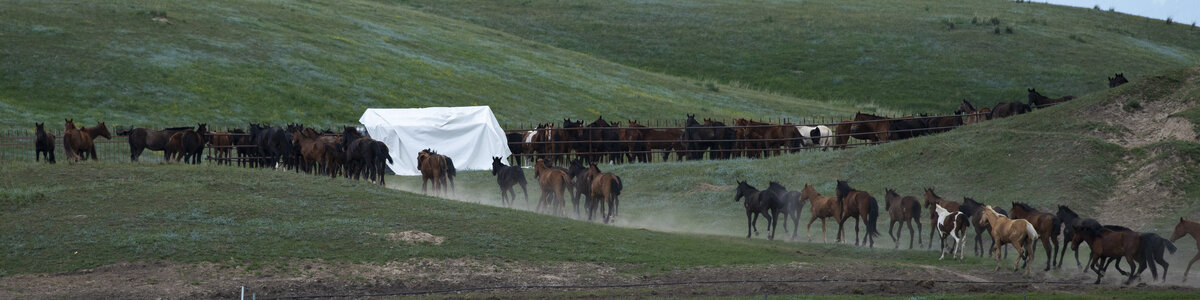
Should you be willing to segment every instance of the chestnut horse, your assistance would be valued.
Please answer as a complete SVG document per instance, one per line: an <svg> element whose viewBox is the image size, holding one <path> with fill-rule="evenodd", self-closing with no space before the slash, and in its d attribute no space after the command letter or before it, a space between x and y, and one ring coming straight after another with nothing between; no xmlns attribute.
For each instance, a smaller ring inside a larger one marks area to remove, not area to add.
<svg viewBox="0 0 1200 300"><path fill-rule="evenodd" d="M1010 212L1010 217L1014 219L1024 219L1030 222L1038 232L1043 245L1049 257L1044 271L1049 271L1050 268L1055 265L1058 258L1058 249L1060 245L1058 237L1061 232L1062 223L1060 219L1053 214L1040 212L1027 204L1020 202L1012 202L1012 208ZM1034 249L1037 249L1035 244Z"/></svg>
<svg viewBox="0 0 1200 300"><path fill-rule="evenodd" d="M1042 95L1032 88L1027 90L1028 92L1028 105L1032 108L1038 109L1054 105L1071 100L1076 97L1072 95L1068 95L1058 98L1050 98Z"/></svg>
<svg viewBox="0 0 1200 300"><path fill-rule="evenodd" d="M1170 241L1173 243L1177 241L1184 236L1187 235L1191 236L1197 244L1197 248L1200 249L1200 223L1188 220L1181 217L1175 228ZM1193 263L1200 259L1200 253L1197 253L1189 262L1185 270L1184 276L1182 281L1186 281L1188 274Z"/></svg>
<svg viewBox="0 0 1200 300"><path fill-rule="evenodd" d="M546 166L545 159L537 159L534 166L535 172L535 176L538 180L541 191L541 195L537 209L538 212L542 212L545 207L545 212L555 215L565 215L565 190L570 180L565 171L560 169L550 168Z"/></svg>
<svg viewBox="0 0 1200 300"><path fill-rule="evenodd" d="M595 211L599 210L603 218L605 224L612 222L618 216L619 196L623 188L623 184L620 178L616 174L600 172L594 163L589 168L589 172L592 178L591 186L589 190L591 194L591 202L588 206L588 210L589 220L591 220ZM606 212L603 207L608 207Z"/></svg>
<svg viewBox="0 0 1200 300"><path fill-rule="evenodd" d="M86 160L89 153L93 160L98 160L94 143L94 139L100 137L104 137L111 140L111 135L105 123L99 121L97 126L78 129L72 120L66 120L66 132L64 132L64 147L70 156L72 153L76 159Z"/></svg>
<svg viewBox="0 0 1200 300"><path fill-rule="evenodd" d="M962 120L963 125L966 125L978 123L988 120L991 114L991 108L976 109L974 106L964 99L956 111L954 113L960 115L967 114Z"/></svg>
<svg viewBox="0 0 1200 300"><path fill-rule="evenodd" d="M1031 107L1025 103L1015 101L1013 102L1002 102L997 104L992 110L988 119L993 119L1004 118L1026 113L1032 111Z"/></svg>
<svg viewBox="0 0 1200 300"><path fill-rule="evenodd" d="M925 188L924 197L925 201L923 205L925 208L929 209L931 225L930 241L932 242L926 247L931 249L934 236L936 233L937 220L938 216L935 205L940 205L949 211L954 212L960 211L960 204L956 202L946 200L936 194L933 187ZM941 246L944 247L944 242Z"/></svg>
<svg viewBox="0 0 1200 300"><path fill-rule="evenodd" d="M842 206L838 201L836 197L823 196L816 191L811 184L806 184L802 190L800 200L809 202L812 215L807 226L808 239L811 243L811 225L819 218L822 222L823 242L827 243L826 222L826 218L834 218L835 221L841 216Z"/></svg>
<svg viewBox="0 0 1200 300"><path fill-rule="evenodd" d="M913 223L916 223L917 227L916 233L922 231L920 219L921 209L919 201L914 196L906 196L902 197L892 189L885 188L885 209L888 210L890 217L889 234L893 239L896 249L900 246L899 240L904 226L907 225L910 233L910 242L909 249L913 249L913 236L920 238L921 234L915 234L913 228ZM892 234L893 229L897 223L901 224L900 228L895 231L895 235ZM918 244L924 243L918 239Z"/></svg>
<svg viewBox="0 0 1200 300"><path fill-rule="evenodd" d="M628 120L628 127L619 129L618 134L620 141L620 149L624 151L629 162L640 162L645 163L650 161L649 149L645 139L644 133L647 131L644 126L640 125L634 120Z"/></svg>
<svg viewBox="0 0 1200 300"><path fill-rule="evenodd" d="M427 193L427 184L432 181L435 194L440 192L444 189L446 184L445 163L445 157L429 149L424 149L418 153L417 160L417 166L422 175L422 193Z"/></svg>
<svg viewBox="0 0 1200 300"><path fill-rule="evenodd" d="M54 151L54 142L55 136L45 131L44 127L44 123L35 123L36 128L35 137L36 141L35 152L35 161L40 161L41 157L45 156L47 162L52 164L56 162Z"/></svg>
<svg viewBox="0 0 1200 300"><path fill-rule="evenodd" d="M988 226L991 230L994 243L991 251L995 254L996 260L996 272L1000 269L1002 260L1000 248L1007 244L1011 243L1018 253L1018 259L1014 261L1014 272L1019 269L1021 259L1025 259L1027 270L1026 275L1029 276L1033 265L1027 262L1034 260L1034 252L1032 246L1038 238L1038 234L1031 224L1027 221L1020 219L1010 219L998 213L990 206L985 205L982 209L980 225L984 226Z"/></svg>
<svg viewBox="0 0 1200 300"><path fill-rule="evenodd" d="M873 249L874 237L878 236L877 228L876 224L878 215L878 207L877 200L868 192L856 190L850 187L846 181L838 180L837 185L836 194L843 207L842 214L838 219L839 225L839 242L845 234L844 227L844 222L850 218L855 218L855 227L856 231L855 242L855 246L859 245L858 235L859 233L858 224L860 217L868 232L863 237L862 244L869 244Z"/></svg>

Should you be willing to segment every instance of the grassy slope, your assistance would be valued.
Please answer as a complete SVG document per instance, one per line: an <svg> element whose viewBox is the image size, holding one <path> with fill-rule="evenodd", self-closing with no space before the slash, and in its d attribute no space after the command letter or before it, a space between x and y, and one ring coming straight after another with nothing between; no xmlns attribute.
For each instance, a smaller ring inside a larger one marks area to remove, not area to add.
<svg viewBox="0 0 1200 300"><path fill-rule="evenodd" d="M635 69L462 22L405 8L366 1L316 1L296 2L220 0L199 2L183 1L89 1L83 2L3 1L0 10L0 70L0 127L27 127L36 120L59 125L55 120L72 117L85 122L108 121L110 125L239 124L256 121L297 122L319 125L356 123L364 108L491 105L504 125L570 118L593 119L602 114L612 120L681 118L686 113L714 116L794 117L831 113L846 114L850 109L724 86L716 93L694 82ZM171 24L163 24L150 20L164 11Z"/></svg>
<svg viewBox="0 0 1200 300"><path fill-rule="evenodd" d="M1105 77L1120 71L1135 79L1180 66L1196 65L1200 60L1200 30L1188 26L1105 11L1009 1L859 0L761 1L709 0L677 1L630 1L470 0L464 1L388 0L427 11L469 21L535 40L648 70L692 78L705 78L814 99L840 99L863 103L869 102L896 109L922 112L954 110L961 98L988 105L1000 101L1026 100L1026 88L1034 87L1052 97L1067 94L1081 95L1108 87ZM1014 34L1002 33L1007 26L1013 28Z"/></svg>

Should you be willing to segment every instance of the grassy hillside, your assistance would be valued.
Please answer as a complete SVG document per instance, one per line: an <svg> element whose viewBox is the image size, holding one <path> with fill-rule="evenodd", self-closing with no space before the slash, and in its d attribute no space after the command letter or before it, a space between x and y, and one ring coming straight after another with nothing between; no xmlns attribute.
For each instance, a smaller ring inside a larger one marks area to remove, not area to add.
<svg viewBox="0 0 1200 300"><path fill-rule="evenodd" d="M915 0L893 1L853 0L769 1L700 0L684 1L628 1L470 0L466 1L382 0L468 21L538 41L636 67L689 78L702 78L813 99L837 99L876 104L912 112L950 111L964 98L988 105L1001 101L1025 100L1026 88L1034 87L1048 95L1082 95L1108 87L1105 77L1121 71L1136 80L1175 67L1196 65L1200 60L1200 28L1106 11L1039 4L989 0L955 1Z"/></svg>
<svg viewBox="0 0 1200 300"><path fill-rule="evenodd" d="M88 1L84 2L6 1L0 4L0 67L0 127L31 127L34 121L58 124L64 117L86 122L107 121L110 125L241 124L248 122L300 122L317 125L354 123L367 107L405 107L491 105L503 124L572 118L593 119L601 115L613 120L682 118L685 113L713 116L789 117L852 112L849 108L815 103L746 90L646 72L475 25L395 6L367 1L215 1Z"/></svg>

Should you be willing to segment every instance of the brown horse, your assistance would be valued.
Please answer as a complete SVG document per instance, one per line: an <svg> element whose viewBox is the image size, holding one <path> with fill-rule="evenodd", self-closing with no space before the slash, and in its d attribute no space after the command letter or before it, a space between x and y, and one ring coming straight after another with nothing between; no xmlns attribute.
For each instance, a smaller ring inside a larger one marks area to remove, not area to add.
<svg viewBox="0 0 1200 300"><path fill-rule="evenodd" d="M1023 219L1029 221L1037 231L1049 258L1046 267L1043 271L1048 271L1052 266L1056 265L1060 245L1058 237L1061 232L1062 223L1060 219L1053 214L1040 212L1027 204L1020 202L1012 202L1012 209L1010 213L1011 218L1016 219ZM1033 248L1036 249L1036 244Z"/></svg>
<svg viewBox="0 0 1200 300"><path fill-rule="evenodd" d="M642 136L646 144L647 151L662 150L663 161L667 160L671 151L676 151L676 157L677 161L681 161L684 157L684 153L679 151L684 150L682 139L684 132L682 129L667 129L663 130L651 129L642 129ZM634 127L643 126L630 120L630 127Z"/></svg>
<svg viewBox="0 0 1200 300"><path fill-rule="evenodd" d="M1004 102L998 103L992 110L988 119L996 119L1009 117L1030 112L1032 111L1031 107L1024 103L1017 101L1012 102Z"/></svg>
<svg viewBox="0 0 1200 300"><path fill-rule="evenodd" d="M994 242L992 251L996 256L996 272L1000 269L1002 260L1000 248L1007 244L1011 243L1018 253L1018 259L1014 261L1014 271L1018 271L1020 264L1020 260L1024 257L1027 267L1026 275L1029 276L1033 265L1027 262L1034 260L1034 252L1032 246L1038 237L1038 234L1031 224L1027 221L1019 219L1010 219L998 213L990 206L985 205L982 209L980 225L985 226L990 226Z"/></svg>
<svg viewBox="0 0 1200 300"><path fill-rule="evenodd" d="M843 210L841 215L838 219L839 225L839 241L841 241L844 234L844 222L850 218L855 218L855 227L856 231L855 242L855 246L859 245L858 234L858 224L860 217L867 230L861 244L869 244L873 249L874 237L878 236L877 228L876 224L878 215L878 207L877 200L868 192L856 190L850 187L846 181L838 180L837 185L836 193L838 197L838 201L842 203Z"/></svg>
<svg viewBox="0 0 1200 300"><path fill-rule="evenodd" d="M890 133L891 123L893 120L885 117L857 112L850 130L855 135L854 137L867 140L874 142L887 142L892 134Z"/></svg>
<svg viewBox="0 0 1200 300"><path fill-rule="evenodd" d="M565 215L565 193L566 187L570 180L566 172L559 169L550 168L546 166L545 159L537 159L534 166L535 174L541 188L541 195L537 209L538 212L543 212L543 206L548 213L556 215Z"/></svg>
<svg viewBox="0 0 1200 300"><path fill-rule="evenodd" d="M1097 279L1094 283L1099 284L1107 268L1106 260L1124 258L1131 268L1125 284L1129 284L1147 267L1145 262L1140 259L1141 237L1139 233L1129 230L1118 230L1095 225L1091 226L1080 226L1074 233L1075 240L1087 242L1091 251L1088 267L1097 274ZM1140 262L1140 268L1136 265Z"/></svg>
<svg viewBox="0 0 1200 300"><path fill-rule="evenodd" d="M235 138L228 132L211 132L209 135L212 148L218 158L217 165L231 165L232 163L231 157L233 152L232 149L234 145Z"/></svg>
<svg viewBox="0 0 1200 300"><path fill-rule="evenodd" d="M812 241L811 232L811 225L819 218L822 222L823 242L827 243L826 222L826 218L834 218L835 222L841 216L843 208L836 197L830 197L819 194L811 184L806 184L801 193L800 201L807 201L811 204L810 208L812 215L807 226L808 240Z"/></svg>
<svg viewBox="0 0 1200 300"><path fill-rule="evenodd" d="M936 233L938 216L936 210L936 205L940 205L949 211L954 212L960 211L960 204L956 202L946 200L936 194L933 187L925 188L924 197L925 203L922 205L929 210L931 226L930 241L932 242L926 247L931 249L933 238Z"/></svg>
<svg viewBox="0 0 1200 300"><path fill-rule="evenodd" d="M1032 88L1028 90L1028 104L1031 108L1038 109L1047 107L1071 100L1076 97L1072 95L1068 95L1058 98L1050 98L1042 95Z"/></svg>
<svg viewBox="0 0 1200 300"><path fill-rule="evenodd" d="M1200 248L1200 223L1187 220L1181 217L1179 222L1176 226L1170 240L1174 243L1185 235L1190 235L1195 241L1199 250ZM1188 273L1193 263L1200 259L1200 253L1197 253L1189 262L1184 274L1183 281L1186 281Z"/></svg>
<svg viewBox="0 0 1200 300"><path fill-rule="evenodd" d="M206 125L202 124L198 127L198 131L190 129L176 132L169 139L164 149L164 162L168 162L172 159L186 163L198 164L204 148L204 138L206 131Z"/></svg>
<svg viewBox="0 0 1200 300"><path fill-rule="evenodd" d="M793 144L799 143L798 136L798 132L794 130L795 126L789 126L772 123L759 122L740 118L734 121L736 126L735 131L741 149L747 157L759 157L772 154L778 156L781 152L780 147L795 148Z"/></svg>
<svg viewBox="0 0 1200 300"><path fill-rule="evenodd" d="M64 148L72 154L74 154L77 159L86 160L89 153L93 160L98 160L94 143L94 139L100 137L104 137L111 140L111 135L105 123L99 121L97 126L87 127L77 130L73 120L67 120L67 130L64 134Z"/></svg>
<svg viewBox="0 0 1200 300"><path fill-rule="evenodd" d="M36 141L35 152L35 161L40 161L41 157L45 156L47 162L52 164L56 162L54 151L54 142L55 136L52 134L45 131L44 127L44 123L35 123L36 128L35 137Z"/></svg>
<svg viewBox="0 0 1200 300"><path fill-rule="evenodd" d="M889 235L893 240L896 245L895 248L898 248L900 244L899 239L904 226L907 225L910 233L910 242L909 249L913 249L913 236L920 238L921 234L915 234L913 228L913 223L916 223L917 227L916 233L922 231L920 219L921 209L919 201L914 196L906 196L902 197L892 189L885 188L885 209L888 210L890 216ZM900 228L895 231L895 235L892 234L893 229L897 223L901 224ZM919 239L917 244L924 244Z"/></svg>
<svg viewBox="0 0 1200 300"><path fill-rule="evenodd" d="M329 146L335 146L338 144L334 138L321 135L311 128L302 128L293 133L293 138L292 143L299 147L302 161L300 163L300 170L310 174L315 171L319 174L333 174L333 167L329 160L327 153L330 149Z"/></svg>
<svg viewBox="0 0 1200 300"><path fill-rule="evenodd" d="M644 133L646 129L634 120L628 120L628 127L619 129L618 134L620 141L620 146L622 151L626 152L627 159L631 162L649 162L648 146L645 140Z"/></svg>
<svg viewBox="0 0 1200 300"><path fill-rule="evenodd" d="M605 224L609 223L615 219L619 205L619 196L623 188L622 180L617 176L611 173L601 173L594 163L589 168L592 180L590 190L592 202L588 204L588 219L591 220L595 211L599 210L604 220ZM607 211L603 210L606 205Z"/></svg>
<svg viewBox="0 0 1200 300"><path fill-rule="evenodd" d="M429 182L433 183L434 194L442 192L445 187L446 183L445 157L436 153L429 149L424 149L418 153L417 160L417 166L422 175L422 193L427 193L427 186Z"/></svg>
<svg viewBox="0 0 1200 300"><path fill-rule="evenodd" d="M966 125L978 123L988 120L991 114L991 108L976 109L974 106L964 99L958 108L954 113L960 115L967 114L962 120L963 125Z"/></svg>
<svg viewBox="0 0 1200 300"><path fill-rule="evenodd" d="M176 127L174 128L168 128L161 130L154 130L146 128L136 128L129 130L119 132L117 135L128 136L127 140L130 146L130 155L131 161L137 161L144 150L148 149L158 151L164 151L171 136L180 131L191 129L193 127Z"/></svg>

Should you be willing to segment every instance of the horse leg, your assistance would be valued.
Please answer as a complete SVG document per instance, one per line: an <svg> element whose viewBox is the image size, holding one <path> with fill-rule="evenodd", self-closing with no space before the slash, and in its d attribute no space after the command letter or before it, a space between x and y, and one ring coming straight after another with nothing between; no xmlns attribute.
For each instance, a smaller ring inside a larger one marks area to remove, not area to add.
<svg viewBox="0 0 1200 300"><path fill-rule="evenodd" d="M1051 237L1047 236L1041 239L1042 243L1045 248L1045 251L1048 257L1047 258L1046 268L1042 271L1049 271L1054 263L1054 255L1057 249L1051 247ZM1055 245L1058 243L1054 243Z"/></svg>
<svg viewBox="0 0 1200 300"><path fill-rule="evenodd" d="M855 217L855 228L856 232L855 239L855 245L858 246L859 244L859 239L858 241L859 233L859 223L860 219L857 217ZM862 244L865 245L866 243L866 238L864 237L863 241L862 239ZM863 220L864 225L865 224L865 220Z"/></svg>
<svg viewBox="0 0 1200 300"><path fill-rule="evenodd" d="M1137 263L1132 255L1127 255L1126 260L1130 267L1130 271L1129 276L1125 283L1127 285L1131 283L1134 279L1146 269L1146 262L1141 262L1139 267L1134 265ZM1138 268L1137 272L1133 272L1135 267Z"/></svg>
<svg viewBox="0 0 1200 300"><path fill-rule="evenodd" d="M1200 253L1197 254L1197 255L1192 258L1189 262L1187 267L1185 268L1185 272L1183 278L1181 282L1186 282L1187 276L1193 263L1200 259Z"/></svg>
<svg viewBox="0 0 1200 300"><path fill-rule="evenodd" d="M931 218L930 221L931 226L930 237L929 239L931 244L927 245L927 249L931 249L932 248L933 240L936 229L936 225L937 220L935 218Z"/></svg>
<svg viewBox="0 0 1200 300"><path fill-rule="evenodd" d="M807 227L806 234L807 232L808 241L810 242L812 241L811 232L811 226L817 219L818 218L814 215L811 219L810 217L810 221L807 225ZM823 225L824 223L824 219L822 219Z"/></svg>
<svg viewBox="0 0 1200 300"><path fill-rule="evenodd" d="M913 223L915 223L911 221L907 221L906 220L905 225L906 223L910 233L910 242L909 249L913 249L913 244L914 236L916 236L916 234L914 234ZM919 225L921 223L917 222L915 222ZM898 234L899 236L899 232L898 230ZM920 231L915 231L918 232Z"/></svg>
<svg viewBox="0 0 1200 300"><path fill-rule="evenodd" d="M751 233L753 226L752 216L753 212L751 211L747 211L746 214L748 226L748 232L746 237L749 239L750 237L751 239Z"/></svg>
<svg viewBox="0 0 1200 300"><path fill-rule="evenodd" d="M1052 235L1050 238L1052 242L1054 248L1053 255L1051 256L1056 256L1053 264L1057 269L1061 269L1061 265L1064 257L1066 248L1065 245L1060 245L1063 246L1061 251L1059 252L1060 244L1056 235Z"/></svg>
<svg viewBox="0 0 1200 300"><path fill-rule="evenodd" d="M897 221L893 220L889 222L889 228L888 232L890 237L892 238L896 248L898 249L899 245L897 236L894 236L892 232ZM903 229L903 223L900 228Z"/></svg>

